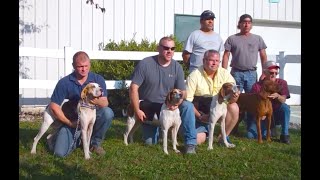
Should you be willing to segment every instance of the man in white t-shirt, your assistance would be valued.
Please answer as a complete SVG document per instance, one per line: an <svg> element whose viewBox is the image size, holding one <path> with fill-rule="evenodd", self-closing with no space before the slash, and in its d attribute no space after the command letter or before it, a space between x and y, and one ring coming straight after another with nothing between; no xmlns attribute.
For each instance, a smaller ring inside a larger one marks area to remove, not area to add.
<svg viewBox="0 0 320 180"><path fill-rule="evenodd" d="M201 28L198 30L193 31L189 36L184 46L184 50L182 54L184 64L189 68L189 72L194 71L192 70L196 69L202 65L203 65L203 56L206 50L213 49L221 53L224 51L224 46L223 41L220 35L213 30L215 15L212 11L208 10L206 10L201 14L200 19Z"/></svg>

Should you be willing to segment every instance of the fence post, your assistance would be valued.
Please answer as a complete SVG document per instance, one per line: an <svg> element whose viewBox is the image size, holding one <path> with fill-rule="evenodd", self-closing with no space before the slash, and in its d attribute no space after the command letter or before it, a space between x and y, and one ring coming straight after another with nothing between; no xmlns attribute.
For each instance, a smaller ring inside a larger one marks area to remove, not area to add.
<svg viewBox="0 0 320 180"><path fill-rule="evenodd" d="M277 55L276 62L278 62L280 67L279 72L279 78L284 79L284 70L286 62L285 61L284 55L284 51L279 51L279 55Z"/></svg>
<svg viewBox="0 0 320 180"><path fill-rule="evenodd" d="M65 76L71 73L73 69L72 64L72 58L73 54L72 53L73 51L71 47L69 47L65 46L64 49L64 76Z"/></svg>

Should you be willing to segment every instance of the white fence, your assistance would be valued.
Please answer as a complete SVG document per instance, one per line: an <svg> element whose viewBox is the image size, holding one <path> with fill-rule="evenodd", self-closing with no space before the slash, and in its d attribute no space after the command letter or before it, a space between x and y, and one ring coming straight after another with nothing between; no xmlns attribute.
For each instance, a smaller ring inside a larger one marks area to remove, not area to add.
<svg viewBox="0 0 320 180"><path fill-rule="evenodd" d="M284 56L284 52L279 52L279 55L268 55L268 59L277 61L281 67L280 72L280 77L286 79L288 82L291 94L291 99L288 99L287 103L290 105L301 105L300 96L301 92L300 88L301 70L300 60L301 61L300 55L290 55ZM64 76L72 72L73 71L72 64L72 57L77 50L73 49L70 47L66 47L63 49L42 49L36 48L21 47L19 50L19 57L37 57L59 59L63 59L63 72ZM157 54L157 52L148 52L126 51L85 51L91 59L108 60L140 60L148 56L151 56ZM48 80L26 79L19 79L19 90L34 89L38 90L42 89L51 91L47 95L45 102L48 102L52 92L58 80ZM38 103L36 94L34 98L26 97L24 93L20 93L19 104L21 106L27 105L38 106L42 106L47 103ZM118 89L123 81L106 80L107 89ZM173 59L180 61L182 60L182 52L175 52ZM261 75L261 70L260 63L258 63L258 75ZM294 77L291 84L286 78ZM126 79L125 83L129 85L131 81ZM293 63L296 65L292 66L288 65L288 63ZM29 98L29 102L26 103L25 99Z"/></svg>

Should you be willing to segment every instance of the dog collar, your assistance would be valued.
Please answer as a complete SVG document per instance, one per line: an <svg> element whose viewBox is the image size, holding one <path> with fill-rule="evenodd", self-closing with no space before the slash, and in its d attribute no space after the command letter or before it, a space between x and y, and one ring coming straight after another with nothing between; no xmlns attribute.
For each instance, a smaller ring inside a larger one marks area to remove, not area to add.
<svg viewBox="0 0 320 180"><path fill-rule="evenodd" d="M96 105L92 105L86 104L82 102L81 105L81 107L84 107L92 109L96 109Z"/></svg>

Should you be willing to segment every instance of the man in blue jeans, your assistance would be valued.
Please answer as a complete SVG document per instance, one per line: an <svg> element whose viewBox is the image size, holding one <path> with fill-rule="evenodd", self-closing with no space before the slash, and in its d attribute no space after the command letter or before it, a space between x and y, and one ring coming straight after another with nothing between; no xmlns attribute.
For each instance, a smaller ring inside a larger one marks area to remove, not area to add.
<svg viewBox="0 0 320 180"><path fill-rule="evenodd" d="M174 54L175 46L174 40L170 37L164 37L160 39L157 49L159 53L158 55L147 57L140 61L137 66L136 66L132 75L132 80L129 91L130 100L132 104L136 117L142 122L143 136L146 145L150 145L158 143L159 133L159 127L143 123L145 121L152 121L155 112L159 118L161 106L165 101L166 96L169 91L174 88L181 89L183 96L183 100L186 96L185 90L186 90L184 79L184 73L181 65L176 61L172 59ZM184 135L185 153L190 154L196 153L195 149L196 147L196 136L194 107L191 102L184 100L179 104L180 115L182 120L182 127ZM144 100L141 101L139 105L139 100Z"/></svg>
<svg viewBox="0 0 320 180"><path fill-rule="evenodd" d="M267 61L263 66L263 71L265 78L263 79L271 80L277 82L280 88L280 91L276 93L270 95L271 100L273 109L273 122L272 126L277 125L281 125L281 129L280 142L290 144L289 132L290 110L290 106L285 103L286 99L290 99L290 94L288 88L287 82L285 80L277 78L279 67L274 61ZM247 132L247 138L257 138L257 134L256 123L255 117L248 113ZM255 93L259 93L263 84L263 80L261 80L254 84L251 92ZM267 123L264 119L261 123L261 128L264 139L265 139L267 130L266 131Z"/></svg>
<svg viewBox="0 0 320 180"><path fill-rule="evenodd" d="M82 89L90 82L94 82L99 84L103 91L103 96L93 99L92 103L96 105L96 120L94 126L91 140L90 151L104 156L105 151L101 146L102 141L104 140L106 131L110 126L115 113L107 106L109 105L105 81L103 77L97 74L90 72L90 60L88 54L82 51L78 52L73 55L73 64L74 72L59 80L55 88L51 97L51 101L47 107L46 111L50 114L55 121L62 123L62 125L51 138L48 139L48 143L49 149L53 151L55 156L56 155L60 157L65 157L71 153L76 147L80 146L81 132L81 128L77 127L78 115L76 112L76 107L79 100ZM61 105L65 99L70 100L64 104L61 109Z"/></svg>

